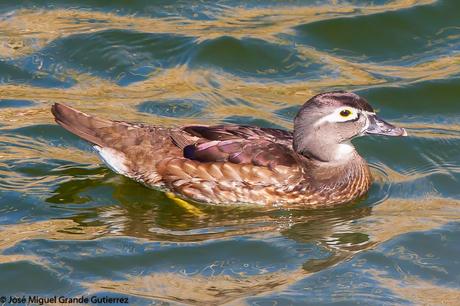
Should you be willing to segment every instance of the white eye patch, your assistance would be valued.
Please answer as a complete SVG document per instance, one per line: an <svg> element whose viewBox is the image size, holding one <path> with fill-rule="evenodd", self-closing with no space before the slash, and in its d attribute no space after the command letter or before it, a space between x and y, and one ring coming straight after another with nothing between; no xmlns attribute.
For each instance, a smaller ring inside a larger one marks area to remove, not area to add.
<svg viewBox="0 0 460 306"><path fill-rule="evenodd" d="M358 118L359 114L360 111L352 107L340 107L330 114L327 115L321 118L317 121L316 121L314 125L317 126L322 124L326 122L332 123L343 122L352 121Z"/></svg>

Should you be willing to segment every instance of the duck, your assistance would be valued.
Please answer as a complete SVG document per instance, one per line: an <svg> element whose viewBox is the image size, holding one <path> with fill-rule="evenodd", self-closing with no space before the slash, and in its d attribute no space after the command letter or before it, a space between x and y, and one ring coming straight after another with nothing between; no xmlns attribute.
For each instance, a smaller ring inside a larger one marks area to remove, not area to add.
<svg viewBox="0 0 460 306"><path fill-rule="evenodd" d="M173 127L110 120L89 115L64 104L56 103L51 108L55 121L65 129L90 143L106 165L115 172L152 188L172 193L181 199L219 205L258 205L274 207L290 207L317 208L349 203L364 196L371 186L372 176L367 162L360 156L351 142L354 138L367 135L407 136L406 130L391 124L378 117L372 107L365 99L354 93L343 91L318 93L301 106L295 118L292 131L280 129L245 125L193 125Z"/></svg>

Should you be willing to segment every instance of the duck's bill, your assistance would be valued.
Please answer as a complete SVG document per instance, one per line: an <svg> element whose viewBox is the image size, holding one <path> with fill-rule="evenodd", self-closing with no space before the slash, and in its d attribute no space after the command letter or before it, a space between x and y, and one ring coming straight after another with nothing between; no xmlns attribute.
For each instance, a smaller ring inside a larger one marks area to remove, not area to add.
<svg viewBox="0 0 460 306"><path fill-rule="evenodd" d="M372 116L368 116L369 123L368 127L363 131L367 134L372 135L398 136L407 136L407 131L403 128L397 127L391 124L386 122L375 115L370 115Z"/></svg>

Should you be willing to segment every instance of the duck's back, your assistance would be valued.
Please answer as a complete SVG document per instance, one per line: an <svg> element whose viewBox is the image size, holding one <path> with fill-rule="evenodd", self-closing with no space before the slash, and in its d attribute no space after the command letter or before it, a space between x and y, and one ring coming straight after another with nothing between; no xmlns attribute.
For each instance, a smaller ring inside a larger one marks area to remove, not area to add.
<svg viewBox="0 0 460 306"><path fill-rule="evenodd" d="M236 203L277 204L296 202L301 191L299 187L304 179L304 171L292 149L292 134L287 131L247 126L223 125L210 127L204 126L191 126L180 128L168 128L101 119L93 116L89 116L72 108L56 103L52 110L57 122L71 132L92 143L105 163L116 172L153 187L169 189L183 196L197 201L228 204Z"/></svg>

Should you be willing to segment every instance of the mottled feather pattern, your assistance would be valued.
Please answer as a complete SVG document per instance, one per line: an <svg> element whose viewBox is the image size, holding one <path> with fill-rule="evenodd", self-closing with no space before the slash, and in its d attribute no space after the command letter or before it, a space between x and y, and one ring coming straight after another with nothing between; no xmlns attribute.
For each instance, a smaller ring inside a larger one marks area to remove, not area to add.
<svg viewBox="0 0 460 306"><path fill-rule="evenodd" d="M281 130L245 126L223 125L210 127L204 126L192 126L181 128L169 128L106 120L90 116L66 106L55 104L52 110L57 122L73 133L101 148L109 148L108 152L116 152L117 163L122 162L123 169L127 169L125 175L148 186L172 191L185 198L207 203L224 204L249 203L267 205L308 206L312 207L344 203L364 194L370 186L370 175L366 164L360 156L344 166L320 168L316 162L296 153L292 148L292 133ZM339 173L344 179L337 180L334 174Z"/></svg>

